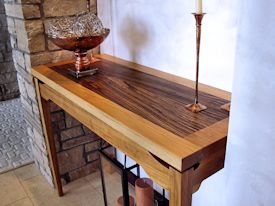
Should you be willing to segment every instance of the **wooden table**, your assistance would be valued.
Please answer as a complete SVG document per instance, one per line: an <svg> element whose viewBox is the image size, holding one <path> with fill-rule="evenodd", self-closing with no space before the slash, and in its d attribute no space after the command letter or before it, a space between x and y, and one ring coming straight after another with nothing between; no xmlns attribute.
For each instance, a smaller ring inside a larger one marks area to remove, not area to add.
<svg viewBox="0 0 275 206"><path fill-rule="evenodd" d="M49 105L49 99L55 103L109 143L120 150L140 164L154 181L170 192L170 206L190 206L192 201L192 193L197 190L203 180L223 168L225 155L228 124L228 113L219 108L230 101L230 94L226 92L204 85L200 85L200 102L208 106L207 110L197 114L192 113L185 109L185 105L194 101L194 83L189 80L172 75L106 55L98 55L101 61L94 64L99 68L99 72L95 75L78 80L68 75L67 70L73 67L72 62L64 62L55 64L38 66L32 69L42 117L42 121L48 149L55 184L61 197L63 194L54 142L51 129Z"/></svg>

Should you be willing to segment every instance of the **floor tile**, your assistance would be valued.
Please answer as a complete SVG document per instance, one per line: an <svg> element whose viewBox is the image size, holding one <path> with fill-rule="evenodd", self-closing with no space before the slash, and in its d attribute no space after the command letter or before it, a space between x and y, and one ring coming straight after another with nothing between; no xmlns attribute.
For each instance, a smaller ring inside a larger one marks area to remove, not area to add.
<svg viewBox="0 0 275 206"><path fill-rule="evenodd" d="M116 201L122 194L121 175L117 172L110 174L106 172L104 174L105 180L105 184L108 202L108 205L116 205ZM92 186L96 188L101 195L102 197L102 188L101 183L100 172L95 172L85 177L84 179L86 179ZM129 186L128 184L130 196L131 194L135 199L135 195L134 188L130 183Z"/></svg>
<svg viewBox="0 0 275 206"><path fill-rule="evenodd" d="M27 131L27 124L25 120L23 109L20 99L16 99L5 101L0 102L0 173L5 172L14 168L16 168L29 163L33 161L32 153L30 149L30 144L29 137Z"/></svg>
<svg viewBox="0 0 275 206"><path fill-rule="evenodd" d="M27 197L27 196L22 186L17 178L14 174L13 172L9 172L0 175L0 200L1 200L0 204L2 205L6 205L12 203L16 201L24 198Z"/></svg>
<svg viewBox="0 0 275 206"><path fill-rule="evenodd" d="M15 171L0 175L0 198L1 200L0 205L23 206L28 206L32 205L37 206L104 206L102 191L100 173L98 172L92 174L84 178L71 182L63 187L65 195L59 198L56 192L47 182L43 176L39 173L34 164L31 164L15 170ZM105 173L107 196L109 206L115 206L117 198L122 195L121 178L120 174L116 172L111 174ZM129 184L130 195L134 195L134 188ZM3 199L4 196L7 199Z"/></svg>
<svg viewBox="0 0 275 206"><path fill-rule="evenodd" d="M6 206L33 206L33 205L30 199L28 198L23 198L25 199L19 200L8 205Z"/></svg>
<svg viewBox="0 0 275 206"><path fill-rule="evenodd" d="M24 187L35 206L73 206L77 205L84 206L91 206L91 202L93 206L103 206L103 200L100 196L100 193L86 181L84 179L80 179L68 184L64 188L65 195L62 197L58 197L55 190L49 186L42 176L39 176L32 178L23 182Z"/></svg>
<svg viewBox="0 0 275 206"><path fill-rule="evenodd" d="M19 168L15 170L14 169L14 173L20 181L23 181L34 177L40 175L40 173L36 167L36 165L34 164L29 164L29 165Z"/></svg>

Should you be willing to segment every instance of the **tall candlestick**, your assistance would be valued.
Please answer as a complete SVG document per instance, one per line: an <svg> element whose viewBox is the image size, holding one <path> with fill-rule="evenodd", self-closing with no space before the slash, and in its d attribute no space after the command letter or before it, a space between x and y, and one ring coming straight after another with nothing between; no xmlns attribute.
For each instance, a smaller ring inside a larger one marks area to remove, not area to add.
<svg viewBox="0 0 275 206"><path fill-rule="evenodd" d="M202 4L202 0L196 0L196 14L202 14L203 12Z"/></svg>
<svg viewBox="0 0 275 206"><path fill-rule="evenodd" d="M194 17L195 15L196 23L196 61L196 73L195 92L195 100L193 104L190 104L186 105L186 108L191 111L195 113L197 113L199 112L207 109L207 107L199 103L199 95L198 91L199 81L199 68L200 52L201 34L201 23L205 13L200 14L196 13L193 13Z"/></svg>

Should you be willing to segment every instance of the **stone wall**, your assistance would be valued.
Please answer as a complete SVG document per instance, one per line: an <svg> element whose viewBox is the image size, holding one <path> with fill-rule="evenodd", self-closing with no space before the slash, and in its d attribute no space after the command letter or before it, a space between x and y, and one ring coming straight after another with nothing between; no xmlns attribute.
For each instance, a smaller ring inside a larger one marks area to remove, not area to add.
<svg viewBox="0 0 275 206"><path fill-rule="evenodd" d="M70 59L74 58L72 52L64 51L53 45L47 38L44 31L44 23L46 19L66 15L71 15L86 10L86 0L80 0L78 1L72 0L4 0L7 16L8 29L11 36L11 43L13 54L14 64L18 74L19 86L21 94L21 99L25 112L26 117L28 124L28 132L31 138L31 142L35 161L41 172L52 185L52 177L42 129L35 91L31 73L31 67L36 65L59 61L65 59ZM90 141L80 142L81 135L72 136L66 140L61 138L58 144L61 146L58 151L60 152L58 156L62 165L65 160L64 157L72 153L68 150L76 150L76 147L68 148L68 145L73 142L79 142L79 148L84 148ZM66 179L73 179L80 175L75 175L76 169L79 169L79 173L85 173L88 169L83 172L84 162L77 166L60 166L63 176L71 176ZM59 121L61 123L53 122L54 127L57 125L62 127L55 130L55 136L58 140L65 131L68 127L72 132L72 125L62 125L65 119ZM91 11L96 10L96 1L94 0L91 3ZM91 161L85 160L88 166ZM66 116L66 114L62 111L59 112ZM53 115L57 115L56 110ZM92 142L94 137L90 137Z"/></svg>
<svg viewBox="0 0 275 206"><path fill-rule="evenodd" d="M0 0L0 101L6 100L17 97L20 95L19 91L16 74L16 70L15 70L12 58L12 52L10 43L6 17L5 13L4 2L3 0Z"/></svg>
<svg viewBox="0 0 275 206"><path fill-rule="evenodd" d="M99 165L99 154L97 150L100 145L100 138L96 134L92 132L83 125L68 114L62 110L56 105L52 103L51 106L52 117L51 115L53 129L55 138L55 142L57 151L57 157L58 157L60 173L62 177L63 183L66 183L87 175L98 169Z"/></svg>

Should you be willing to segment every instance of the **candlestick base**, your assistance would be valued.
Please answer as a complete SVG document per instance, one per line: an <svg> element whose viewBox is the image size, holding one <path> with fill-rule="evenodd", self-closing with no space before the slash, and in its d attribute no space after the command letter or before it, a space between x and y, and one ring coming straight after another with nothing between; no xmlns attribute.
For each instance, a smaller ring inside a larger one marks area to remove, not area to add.
<svg viewBox="0 0 275 206"><path fill-rule="evenodd" d="M194 104L190 104L186 105L186 109L187 109L194 113L198 113L199 112L207 109L207 107L199 103L192 103Z"/></svg>

